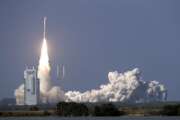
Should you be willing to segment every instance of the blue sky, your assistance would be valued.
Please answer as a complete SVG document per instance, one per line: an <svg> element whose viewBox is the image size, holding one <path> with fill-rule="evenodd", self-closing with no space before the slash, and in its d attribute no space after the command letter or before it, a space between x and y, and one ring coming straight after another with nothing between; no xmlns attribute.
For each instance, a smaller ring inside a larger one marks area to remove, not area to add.
<svg viewBox="0 0 180 120"><path fill-rule="evenodd" d="M0 98L7 97L14 97L14 91L23 81L23 72L26 65L31 66L37 66L40 53L40 49L43 37L43 17L47 15L47 33L50 61L52 69L51 76L52 74L53 84L59 85L66 90L78 90L83 91L98 87L100 84L104 84L108 82L107 75L109 71L117 70L121 72L138 67L142 72L142 76L144 80L156 80L165 84L168 89L168 100L180 100L180 94L176 93L180 90L180 78L179 74L180 60L180 21L180 16L179 12L180 1L176 0L31 0L27 1L23 0L0 0L0 74L1 78L0 91ZM65 79L60 81L56 79L56 64L64 64L66 68L66 74Z"/></svg>

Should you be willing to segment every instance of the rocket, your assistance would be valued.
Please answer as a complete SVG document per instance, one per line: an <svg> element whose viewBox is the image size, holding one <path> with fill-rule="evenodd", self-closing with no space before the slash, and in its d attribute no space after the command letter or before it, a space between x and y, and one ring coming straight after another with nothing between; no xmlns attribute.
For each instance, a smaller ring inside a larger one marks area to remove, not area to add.
<svg viewBox="0 0 180 120"><path fill-rule="evenodd" d="M44 17L44 26L43 37L45 40L46 36L46 23L47 17Z"/></svg>

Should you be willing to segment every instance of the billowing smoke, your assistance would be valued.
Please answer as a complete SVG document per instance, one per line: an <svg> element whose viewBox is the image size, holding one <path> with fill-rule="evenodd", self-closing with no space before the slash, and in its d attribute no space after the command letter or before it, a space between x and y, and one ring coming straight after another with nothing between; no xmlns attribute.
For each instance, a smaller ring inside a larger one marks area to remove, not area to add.
<svg viewBox="0 0 180 120"><path fill-rule="evenodd" d="M99 85L101 86L97 89L93 89L82 93L78 91L69 91L65 92L57 86L52 88L47 92L46 96L49 103L55 103L59 101L64 101L85 102L118 102L116 101L125 102L144 102L159 101L163 101L167 99L167 91L164 85L159 83L159 82L153 80L148 82L141 80L140 74L140 70L137 68L133 69L133 70L122 73L118 73L117 71L111 72L109 72L108 77L109 81L108 83L104 85ZM23 95L23 90L21 85L16 91L16 97Z"/></svg>
<svg viewBox="0 0 180 120"><path fill-rule="evenodd" d="M24 103L24 84L21 84L15 91L15 93L14 93L16 97L16 104L19 105L23 105Z"/></svg>
<svg viewBox="0 0 180 120"><path fill-rule="evenodd" d="M65 93L65 94L70 101L81 102L97 102L101 101L108 102L115 102L119 101L124 102L140 102L159 101L166 100L166 96L167 92L164 86L165 85L160 84L159 82L155 81L146 82L140 79L140 72L138 68L133 69L124 73L118 73L117 71L113 72L109 72L108 76L109 80L109 83L102 85L97 89L95 89L82 93L78 91L69 91Z"/></svg>
<svg viewBox="0 0 180 120"><path fill-rule="evenodd" d="M164 85L160 83L157 81L151 81L147 82L142 80L140 76L141 74L140 70L137 68L133 69L133 70L122 73L118 73L117 71L111 72L109 72L108 77L109 80L107 84L103 85L99 85L101 86L99 88L90 90L82 93L83 92L75 91L69 91L65 92L58 86L52 86L51 81L49 60L46 39L44 39L41 51L41 54L39 62L38 71L38 77L40 80L40 99L41 103L56 103L60 101L64 101L85 102L118 102L116 101L125 102L142 102L159 101L166 100L167 96L167 91ZM24 104L24 84L21 84L15 91L16 101L18 105L20 105Z"/></svg>

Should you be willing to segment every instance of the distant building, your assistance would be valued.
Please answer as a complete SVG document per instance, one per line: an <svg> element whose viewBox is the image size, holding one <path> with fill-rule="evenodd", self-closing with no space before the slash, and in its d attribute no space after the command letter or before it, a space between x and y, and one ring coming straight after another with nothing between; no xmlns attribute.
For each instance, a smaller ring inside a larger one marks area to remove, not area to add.
<svg viewBox="0 0 180 120"><path fill-rule="evenodd" d="M37 77L37 72L35 68L33 67L32 69L26 68L26 70L24 72L24 104L27 105L37 105L39 102L39 79Z"/></svg>

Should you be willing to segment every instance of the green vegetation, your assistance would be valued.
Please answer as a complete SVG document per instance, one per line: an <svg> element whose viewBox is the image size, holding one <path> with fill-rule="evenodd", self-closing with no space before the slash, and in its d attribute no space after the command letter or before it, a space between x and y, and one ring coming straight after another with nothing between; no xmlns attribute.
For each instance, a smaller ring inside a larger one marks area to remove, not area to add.
<svg viewBox="0 0 180 120"><path fill-rule="evenodd" d="M162 115L173 116L180 116L180 104L176 104L178 105L168 105L164 106L162 111Z"/></svg>
<svg viewBox="0 0 180 120"><path fill-rule="evenodd" d="M38 111L40 109L36 106L33 106L28 109L31 111Z"/></svg>
<svg viewBox="0 0 180 120"><path fill-rule="evenodd" d="M88 110L88 108L86 107L87 106L81 103L67 102L69 103L65 102L59 102L57 105L57 114L60 116L85 116L89 115Z"/></svg>
<svg viewBox="0 0 180 120"><path fill-rule="evenodd" d="M0 107L0 117L3 116L8 116L6 117L13 116L51 116L55 115L62 116L120 116L124 115L129 116L180 116L180 103L170 102L149 103L139 103L135 104L119 103L85 103L65 102L60 102L57 104L51 105L45 104L47 105L29 106L9 106L5 107L5 106Z"/></svg>
<svg viewBox="0 0 180 120"><path fill-rule="evenodd" d="M82 103L66 102L59 102L57 105L57 115L62 116L117 116L124 115L124 113L119 111L112 103L103 104L99 105L95 105L92 110L92 106L87 107L87 105Z"/></svg>
<svg viewBox="0 0 180 120"><path fill-rule="evenodd" d="M104 104L97 106L97 104L94 108L94 114L92 115L97 116L117 116L124 115L124 112L120 112L113 104L109 103L108 104Z"/></svg>

